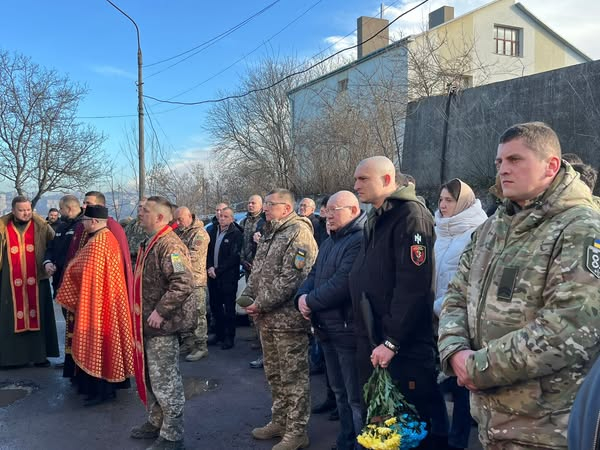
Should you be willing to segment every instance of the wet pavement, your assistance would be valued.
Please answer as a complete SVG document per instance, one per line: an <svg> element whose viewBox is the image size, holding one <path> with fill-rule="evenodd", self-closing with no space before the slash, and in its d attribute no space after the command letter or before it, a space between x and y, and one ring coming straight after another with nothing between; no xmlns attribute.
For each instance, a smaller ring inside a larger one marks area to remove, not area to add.
<svg viewBox="0 0 600 450"><path fill-rule="evenodd" d="M129 438L129 429L146 421L146 414L134 388L118 391L117 400L88 408L83 406L83 398L77 394L67 379L62 378L62 370L53 367L37 368L32 366L27 368L0 370L0 450L64 450L145 449L153 441L139 441ZM187 398L185 412L185 441L187 449L223 450L228 449L271 449L278 441L255 441L250 434L251 429L266 424L270 418L270 395L263 371L249 368L248 363L258 357L258 351L250 349L250 342L245 339L254 331L247 327L238 327L235 348L225 351L217 347L210 347L208 357L196 362L186 362L182 359L180 364ZM329 450L334 442L339 423L326 420L328 414L311 416L309 433L311 442L310 450ZM311 378L312 401L319 404L324 398L324 375ZM56 313L59 336L64 336L64 323L59 309ZM51 359L53 365L62 359ZM470 449L480 449L477 444Z"/></svg>

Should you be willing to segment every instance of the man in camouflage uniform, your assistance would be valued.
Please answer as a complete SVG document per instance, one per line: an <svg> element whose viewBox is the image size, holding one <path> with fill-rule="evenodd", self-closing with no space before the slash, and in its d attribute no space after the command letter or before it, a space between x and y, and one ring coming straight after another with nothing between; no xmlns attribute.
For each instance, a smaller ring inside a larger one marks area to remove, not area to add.
<svg viewBox="0 0 600 450"><path fill-rule="evenodd" d="M130 251L131 260L134 265L136 261L139 247L142 242L147 239L148 236L141 223L141 216L143 211L143 207L147 199L145 196L138 202L137 209L137 217L126 225L124 229Z"/></svg>
<svg viewBox="0 0 600 450"><path fill-rule="evenodd" d="M242 248L240 255L241 264L244 269L246 280L247 281L252 268L252 263L256 254L257 246L253 239L254 234L261 231L265 223L265 218L262 209L263 203L262 198L258 195L253 195L248 199L247 213L246 217L241 220L240 225L243 230L243 241Z"/></svg>
<svg viewBox="0 0 600 450"><path fill-rule="evenodd" d="M501 136L496 159L496 164L505 200L494 215L478 228L462 256L457 274L449 285L440 318L439 347L443 370L458 377L458 383L471 389L471 412L479 424L479 437L486 449L567 449L567 423L576 392L598 356L600 329L600 216L590 192L570 165L561 159L560 144L554 131L542 122L514 125Z"/></svg>
<svg viewBox="0 0 600 450"><path fill-rule="evenodd" d="M272 450L295 450L309 445L307 426L310 413L308 350L308 340L309 324L295 307L293 299L297 290L308 274L316 258L317 248L310 221L297 215L293 210L294 198L292 193L283 189L276 189L267 195L264 207L267 222L260 240L248 284L238 302L253 301L246 309L249 315L255 319L259 328L264 358L264 370L272 392L272 419L266 426L254 429L252 433L255 439L270 439L283 436L282 441L274 446Z"/></svg>
<svg viewBox="0 0 600 450"><path fill-rule="evenodd" d="M195 330L190 330L180 333L183 341L181 353L188 353L185 361L196 361L208 355L207 340L206 301L207 277L206 264L208 247L210 239L202 221L194 217L187 207L181 207L175 210L174 218L178 225L176 233L188 248L194 276L194 287L198 300L198 324Z"/></svg>
<svg viewBox="0 0 600 450"><path fill-rule="evenodd" d="M144 252L139 262L140 267L136 268L136 291L134 295L134 312L139 311L139 304L142 303L143 339L145 355L148 418L147 422L131 430L131 437L141 439L157 437L157 441L147 450L170 449L184 449L184 426L183 415L185 399L182 380L179 368L179 350L178 333L184 330L194 328L197 323L197 303L193 288L194 280L188 250L169 225L172 218L169 201L161 197L149 197L144 206L141 219L142 225L150 237L142 244L140 251ZM138 289L138 280L141 275L141 293Z"/></svg>

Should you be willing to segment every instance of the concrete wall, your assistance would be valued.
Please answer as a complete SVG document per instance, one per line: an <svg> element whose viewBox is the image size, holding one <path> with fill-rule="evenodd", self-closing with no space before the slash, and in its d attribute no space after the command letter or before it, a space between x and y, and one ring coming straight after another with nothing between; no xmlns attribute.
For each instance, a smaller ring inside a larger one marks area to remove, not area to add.
<svg viewBox="0 0 600 450"><path fill-rule="evenodd" d="M600 60L556 70L465 90L452 97L449 110L446 167L446 180L459 176L470 184L487 183L495 174L494 163L498 138L505 129L516 123L531 121L544 121L554 128L560 139L563 151L577 153L587 163L600 169ZM418 188L425 190L436 190L441 183L440 172L447 96L437 96L409 104L405 128L402 170L415 176Z"/></svg>

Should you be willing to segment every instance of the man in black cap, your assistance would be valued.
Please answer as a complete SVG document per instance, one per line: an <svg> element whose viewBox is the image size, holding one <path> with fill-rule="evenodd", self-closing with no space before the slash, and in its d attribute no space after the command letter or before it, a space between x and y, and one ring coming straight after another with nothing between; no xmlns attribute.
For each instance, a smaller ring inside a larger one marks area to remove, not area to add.
<svg viewBox="0 0 600 450"><path fill-rule="evenodd" d="M118 241L107 227L108 211L106 207L99 205L93 205L86 208L82 221L87 237L85 245L79 250L65 271L57 299L59 303L75 315L71 353L77 368L75 378L81 393L87 394L84 405L91 406L116 397L116 388L128 386L128 377L134 375L134 366L133 355L135 351L127 286L125 278L124 263Z"/></svg>

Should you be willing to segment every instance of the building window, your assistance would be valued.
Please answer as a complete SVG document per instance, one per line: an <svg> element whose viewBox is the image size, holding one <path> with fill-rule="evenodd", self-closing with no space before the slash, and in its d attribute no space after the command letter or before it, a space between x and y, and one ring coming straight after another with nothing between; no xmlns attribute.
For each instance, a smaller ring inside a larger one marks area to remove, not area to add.
<svg viewBox="0 0 600 450"><path fill-rule="evenodd" d="M338 89L337 89L339 93L343 92L348 90L348 80L346 77L345 79L339 80L338 83Z"/></svg>
<svg viewBox="0 0 600 450"><path fill-rule="evenodd" d="M521 29L495 25L494 28L495 53L500 55L515 56L521 56L521 41L520 37L521 33Z"/></svg>

